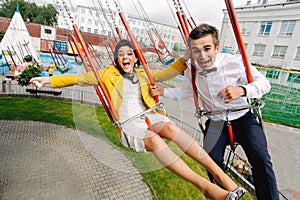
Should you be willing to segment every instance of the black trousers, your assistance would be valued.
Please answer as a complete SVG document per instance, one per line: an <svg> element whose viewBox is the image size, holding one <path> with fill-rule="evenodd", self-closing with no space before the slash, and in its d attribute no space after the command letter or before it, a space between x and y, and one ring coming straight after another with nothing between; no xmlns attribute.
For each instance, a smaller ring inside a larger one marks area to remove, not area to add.
<svg viewBox="0 0 300 200"><path fill-rule="evenodd" d="M231 123L235 141L241 145L249 161L252 166L253 177L256 194L258 200L279 200L276 180L272 165L270 156L267 149L267 143L265 135L260 125L257 121L253 113L249 111L243 116L238 119L230 121ZM208 119L205 132L204 143L203 141L204 148L215 162L224 170L223 160L226 146L229 144L229 140L227 126L226 122L222 121L216 122ZM212 182L213 178L212 175L208 173Z"/></svg>

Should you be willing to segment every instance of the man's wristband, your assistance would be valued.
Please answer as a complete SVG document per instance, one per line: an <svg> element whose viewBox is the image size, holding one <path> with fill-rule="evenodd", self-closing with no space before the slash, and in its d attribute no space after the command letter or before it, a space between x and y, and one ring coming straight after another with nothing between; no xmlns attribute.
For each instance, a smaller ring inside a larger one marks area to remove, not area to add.
<svg viewBox="0 0 300 200"><path fill-rule="evenodd" d="M238 87L241 87L243 89L244 93L242 96L243 97L247 96L247 92L245 87L241 86Z"/></svg>

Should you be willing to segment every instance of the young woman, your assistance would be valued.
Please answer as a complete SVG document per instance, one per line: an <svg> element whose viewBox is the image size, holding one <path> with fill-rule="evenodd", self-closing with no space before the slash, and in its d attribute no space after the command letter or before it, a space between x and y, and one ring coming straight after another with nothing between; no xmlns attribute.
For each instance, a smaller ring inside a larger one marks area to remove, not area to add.
<svg viewBox="0 0 300 200"><path fill-rule="evenodd" d="M156 112L151 112L146 114L153 126L154 131L150 131L143 119L137 118L122 125L122 131L120 135L120 139L123 145L139 152L153 152L157 159L168 169L174 173L195 185L198 189L211 199L229 200L230 199L239 199L239 193L244 193L244 189L238 187L212 160L196 141L173 123L165 116ZM156 105L154 98L150 95L150 84L143 67L141 67L135 51L130 41L126 40L121 40L115 47L114 57L116 66L109 66L102 70L98 71L99 75L109 94L113 105L119 116L119 121L123 122ZM31 79L30 83L49 84L54 88L61 87L65 87L73 85L90 86L98 85L93 72L75 75L44 77L38 77ZM222 185L223 189L200 176L191 169L169 148L164 139L170 140L177 144L185 153L205 167L213 174L218 183ZM188 49L184 56L176 61L166 68L162 70L149 70L154 81L162 81L167 80L181 73L186 67L186 62L189 58Z"/></svg>

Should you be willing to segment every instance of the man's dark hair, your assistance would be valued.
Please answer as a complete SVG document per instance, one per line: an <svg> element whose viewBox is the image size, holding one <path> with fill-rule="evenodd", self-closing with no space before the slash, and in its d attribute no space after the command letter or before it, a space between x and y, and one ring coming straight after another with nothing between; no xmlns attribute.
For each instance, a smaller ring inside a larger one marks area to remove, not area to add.
<svg viewBox="0 0 300 200"><path fill-rule="evenodd" d="M189 35L188 42L189 47L190 45L192 40L196 40L197 39L202 38L208 35L212 35L214 44L216 46L220 45L219 44L219 39L218 37L219 33L218 29L213 26L203 23L205 24L201 24L192 30Z"/></svg>
<svg viewBox="0 0 300 200"><path fill-rule="evenodd" d="M118 60L118 52L121 47L126 46L132 48L137 59L138 57L137 53L132 44L131 41L124 39L123 39L119 41L116 46L114 52L114 61L117 69L119 70L122 75L125 74L125 73L121 66L119 65ZM137 66L140 66L140 63L139 58L136 63Z"/></svg>

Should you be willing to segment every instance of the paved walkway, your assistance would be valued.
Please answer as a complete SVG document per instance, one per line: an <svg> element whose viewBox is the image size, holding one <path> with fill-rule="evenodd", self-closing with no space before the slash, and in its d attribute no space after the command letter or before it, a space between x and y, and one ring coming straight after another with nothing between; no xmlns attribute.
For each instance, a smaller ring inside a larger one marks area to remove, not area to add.
<svg viewBox="0 0 300 200"><path fill-rule="evenodd" d="M141 176L131 163L117 148L105 141L86 134L63 126L40 122L24 121L14 121L0 120L0 199L5 200L68 200L86 200L90 199L105 200L117 199L122 200L143 200L152 199L151 193L147 186L143 183Z"/></svg>

